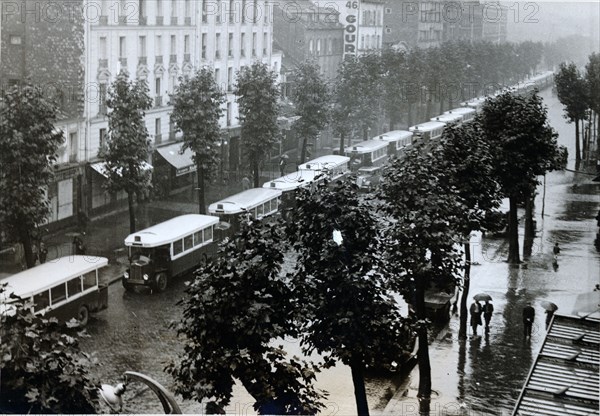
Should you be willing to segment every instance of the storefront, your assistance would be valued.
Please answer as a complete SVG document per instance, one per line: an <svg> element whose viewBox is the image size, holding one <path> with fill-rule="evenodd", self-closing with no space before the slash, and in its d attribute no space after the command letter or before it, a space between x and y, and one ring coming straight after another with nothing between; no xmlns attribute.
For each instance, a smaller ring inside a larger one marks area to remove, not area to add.
<svg viewBox="0 0 600 416"><path fill-rule="evenodd" d="M190 149L186 149L182 154L181 150L183 143L179 142L155 149L158 156L153 157L154 167L153 183L155 196L159 197L165 197L172 193L190 186L194 185L194 173L196 170L196 166L193 160L193 153Z"/></svg>

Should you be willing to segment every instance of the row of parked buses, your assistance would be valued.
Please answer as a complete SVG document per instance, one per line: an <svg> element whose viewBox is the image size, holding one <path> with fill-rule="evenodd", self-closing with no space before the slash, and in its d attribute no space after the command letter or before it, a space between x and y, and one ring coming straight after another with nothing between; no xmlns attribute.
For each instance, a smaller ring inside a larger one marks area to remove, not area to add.
<svg viewBox="0 0 600 416"><path fill-rule="evenodd" d="M246 190L211 204L208 208L209 215L184 215L135 233L124 239L129 251L130 265L123 277L123 285L127 290L136 285L145 285L159 291L165 290L170 279L192 269L216 252L216 243L238 230L243 217L249 214L258 220L278 214L285 218L295 206L296 192L300 189L313 186L326 178L332 182L353 172L357 174L358 189L371 190L378 184L382 169L391 156L402 156L403 152L417 143L428 144L440 139L446 125L453 123L466 123L471 121L482 107L487 97L480 97L462 103L460 107L452 109L423 123L412 126L405 130L396 130L387 132L348 147L343 155L330 155L322 156L298 166L298 170L267 182L262 187ZM535 87L544 88L552 81L552 71L532 78L529 82L510 86L508 90L521 92L528 91Z"/></svg>
<svg viewBox="0 0 600 416"><path fill-rule="evenodd" d="M257 219L265 218L278 214L285 216L295 207L295 197L298 189L313 186L326 178L336 180L352 172L357 172L357 183L360 189L370 190L377 185L381 170L390 156L401 156L405 150L417 143L425 144L438 140L449 123L463 123L471 121L484 104L486 96L464 102L461 107L447 111L427 122L412 126L407 130L393 130L348 147L343 155L329 155L320 157L298 166L297 171L267 182L260 188L250 189L228 197L209 206L209 215L182 215L129 235L124 242L128 250L129 266L122 277L123 286L128 290L138 285L147 286L158 291L164 291L172 278L195 269L204 260L216 254L218 242L238 230L243 216L248 214ZM82 324L87 323L89 314L106 308L108 304L107 285L100 280L99 271L108 264L107 258L90 256L70 256L52 260L1 281L7 286L0 292L0 316L14 312L14 294L28 301L33 313L57 317L63 320L75 318ZM553 72L544 72L527 81L504 89L520 93L547 87L553 82Z"/></svg>

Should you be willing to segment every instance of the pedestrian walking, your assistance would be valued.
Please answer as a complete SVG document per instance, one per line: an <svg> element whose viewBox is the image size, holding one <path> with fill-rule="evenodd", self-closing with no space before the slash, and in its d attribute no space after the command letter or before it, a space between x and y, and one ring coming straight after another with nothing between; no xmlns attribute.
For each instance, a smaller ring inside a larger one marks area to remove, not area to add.
<svg viewBox="0 0 600 416"><path fill-rule="evenodd" d="M43 241L40 241L39 246L39 256L40 264L44 264L45 263L47 258L48 250Z"/></svg>
<svg viewBox="0 0 600 416"><path fill-rule="evenodd" d="M554 260L556 261L561 250L560 249L558 242L556 242L553 248Z"/></svg>
<svg viewBox="0 0 600 416"><path fill-rule="evenodd" d="M287 162L286 157L282 156L279 163L280 175L283 176L285 175L285 170Z"/></svg>
<svg viewBox="0 0 600 416"><path fill-rule="evenodd" d="M485 324L485 330L488 331L490 326L489 324L494 310L493 304L489 303L489 300L486 300L484 305L483 306L483 312Z"/></svg>
<svg viewBox="0 0 600 416"><path fill-rule="evenodd" d="M37 242L34 242L31 247L32 252L33 264L35 266L39 258L38 251L38 247L36 243Z"/></svg>
<svg viewBox="0 0 600 416"><path fill-rule="evenodd" d="M73 239L73 243L74 253L77 255L85 255L86 248L82 240L82 239L77 236L76 235Z"/></svg>
<svg viewBox="0 0 600 416"><path fill-rule="evenodd" d="M547 330L552 320L553 314L554 316L554 311L552 310L546 310L545 313L547 314L545 322L545 326L546 330Z"/></svg>
<svg viewBox="0 0 600 416"><path fill-rule="evenodd" d="M482 307L478 300L475 300L470 307L470 313L471 317L470 324L473 330L473 337L477 337L477 329L478 325L482 325L481 316L482 311Z"/></svg>
<svg viewBox="0 0 600 416"><path fill-rule="evenodd" d="M524 338L531 338L532 327L535 317L535 309L531 306L531 302L527 302L527 306L524 307L522 313L524 328Z"/></svg>
<svg viewBox="0 0 600 416"><path fill-rule="evenodd" d="M250 189L250 181L248 177L246 176L244 176L242 180L242 188L243 190L247 190Z"/></svg>

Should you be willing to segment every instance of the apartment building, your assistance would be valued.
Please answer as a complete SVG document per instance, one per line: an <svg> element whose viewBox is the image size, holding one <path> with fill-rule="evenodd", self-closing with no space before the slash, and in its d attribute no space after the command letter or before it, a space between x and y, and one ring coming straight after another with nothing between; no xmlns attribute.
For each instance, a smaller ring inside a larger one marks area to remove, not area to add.
<svg viewBox="0 0 600 416"><path fill-rule="evenodd" d="M383 41L383 28L384 0L363 0L360 2L359 13L358 38L358 51L360 55L382 49Z"/></svg>
<svg viewBox="0 0 600 416"><path fill-rule="evenodd" d="M67 220L79 211L92 214L104 209L110 209L125 195L109 195L102 186L104 179L103 164L97 153L107 139L108 127L106 98L109 86L121 69L127 71L131 78L146 79L154 106L146 112L146 124L152 144L148 157L149 164L162 169L168 178L170 189L191 184L195 167L191 161L191 152L180 154L181 138L170 119L169 96L178 84L180 76L190 74L198 67L206 65L214 69L217 82L221 85L227 96L221 126L229 133L222 143L222 164L228 163L225 169L238 169L240 129L237 118L238 110L232 90L238 69L257 60L267 63L279 74L282 54L272 52L272 6L269 0L82 0L81 4L68 0L1 0L4 12L6 3L10 3L10 14L3 13L2 30L0 34L2 61L0 65L0 85L17 84L26 80L46 86L56 85L57 92L62 96L61 119L56 126L65 132L66 139L56 168L58 173L64 170L73 173L57 175L59 181L49 191L49 198L55 198L52 221Z"/></svg>

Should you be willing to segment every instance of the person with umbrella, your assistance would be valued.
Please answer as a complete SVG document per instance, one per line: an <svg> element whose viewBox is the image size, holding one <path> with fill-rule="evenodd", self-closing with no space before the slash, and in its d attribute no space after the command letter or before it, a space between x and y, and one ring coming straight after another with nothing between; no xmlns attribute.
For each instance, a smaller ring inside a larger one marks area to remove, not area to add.
<svg viewBox="0 0 600 416"><path fill-rule="evenodd" d="M483 313L485 324L485 330L488 331L490 326L489 324L494 310L494 308L493 304L489 303L491 299L485 299L485 303L483 306Z"/></svg>
<svg viewBox="0 0 600 416"><path fill-rule="evenodd" d="M477 326L482 324L481 318L482 308L477 298L475 298L475 300L470 307L470 313L471 317L470 324L473 330L473 337L477 337Z"/></svg>
<svg viewBox="0 0 600 416"><path fill-rule="evenodd" d="M552 302L546 301L541 301L540 303L543 308L545 309L546 317L545 324L546 330L547 330L552 320L554 313L558 308L558 306Z"/></svg>

